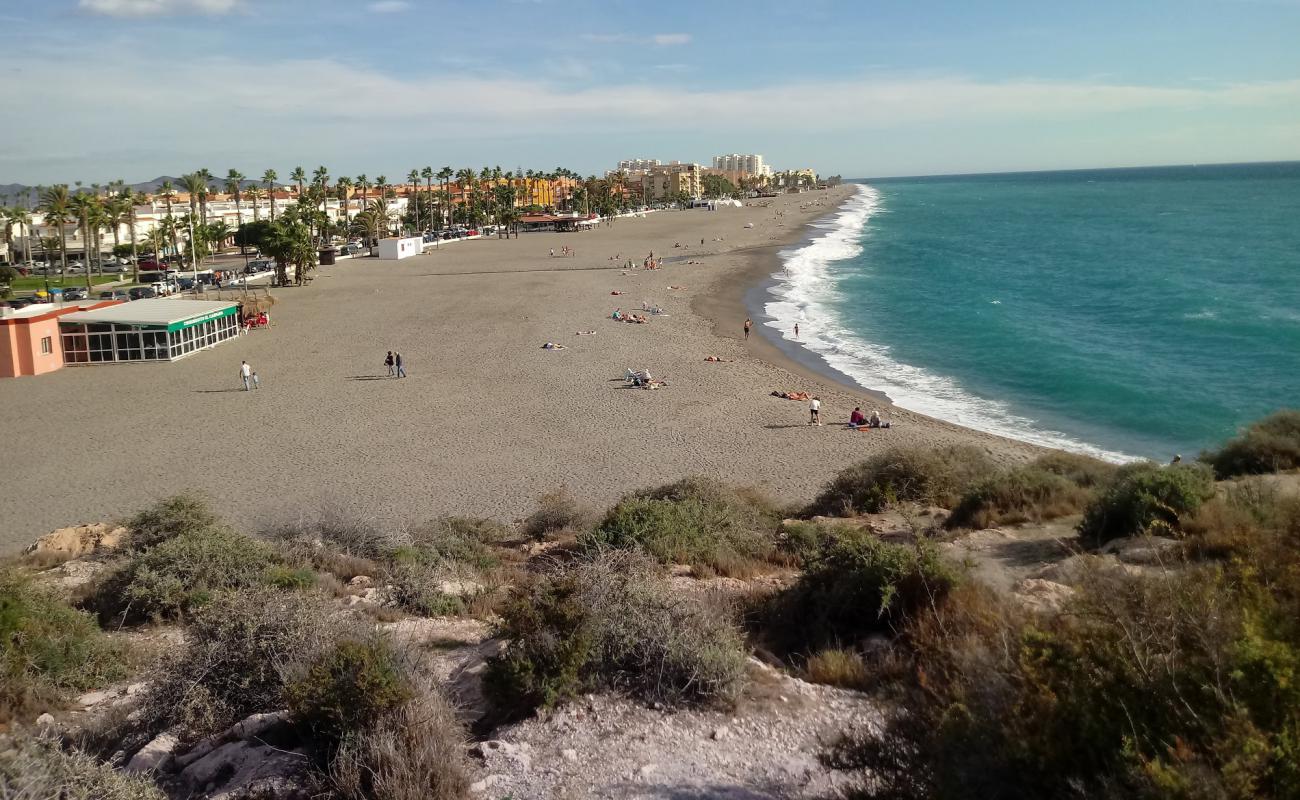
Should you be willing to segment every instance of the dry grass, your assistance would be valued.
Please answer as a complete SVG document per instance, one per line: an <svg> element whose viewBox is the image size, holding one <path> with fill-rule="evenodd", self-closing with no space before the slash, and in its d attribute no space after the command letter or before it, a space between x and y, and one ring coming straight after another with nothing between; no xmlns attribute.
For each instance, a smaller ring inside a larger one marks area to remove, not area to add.
<svg viewBox="0 0 1300 800"><path fill-rule="evenodd" d="M599 514L593 508L575 499L564 486L539 496L536 510L524 520L522 527L523 535L538 541L577 535L593 526L599 519Z"/></svg>
<svg viewBox="0 0 1300 800"><path fill-rule="evenodd" d="M804 678L810 682L857 690L867 690L871 687L872 674L861 654L855 651L841 648L828 648L817 652L808 658L804 666Z"/></svg>

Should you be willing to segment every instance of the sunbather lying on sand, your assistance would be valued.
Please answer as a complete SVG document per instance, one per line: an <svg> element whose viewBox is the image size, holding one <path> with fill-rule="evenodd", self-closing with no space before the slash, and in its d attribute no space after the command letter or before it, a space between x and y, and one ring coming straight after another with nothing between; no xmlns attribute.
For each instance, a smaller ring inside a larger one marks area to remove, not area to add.
<svg viewBox="0 0 1300 800"><path fill-rule="evenodd" d="M586 335L595 335L597 331L593 330L589 330L587 331L579 331L575 332L575 335L583 336Z"/></svg>
<svg viewBox="0 0 1300 800"><path fill-rule="evenodd" d="M567 349L566 346L551 342L546 342L541 349L552 350L560 350Z"/></svg>
<svg viewBox="0 0 1300 800"><path fill-rule="evenodd" d="M614 296L618 296L627 294L627 291L615 290L609 293Z"/></svg>
<svg viewBox="0 0 1300 800"><path fill-rule="evenodd" d="M792 400L801 401L806 401L810 399L809 393L801 391L793 392L782 392L778 390L775 390L770 393L771 396Z"/></svg>
<svg viewBox="0 0 1300 800"><path fill-rule="evenodd" d="M707 362L722 363L727 363L735 361L735 359L729 358L723 358L712 355L708 355L704 360Z"/></svg>
<svg viewBox="0 0 1300 800"><path fill-rule="evenodd" d="M683 290L687 287L679 285L669 285L667 288L670 290Z"/></svg>

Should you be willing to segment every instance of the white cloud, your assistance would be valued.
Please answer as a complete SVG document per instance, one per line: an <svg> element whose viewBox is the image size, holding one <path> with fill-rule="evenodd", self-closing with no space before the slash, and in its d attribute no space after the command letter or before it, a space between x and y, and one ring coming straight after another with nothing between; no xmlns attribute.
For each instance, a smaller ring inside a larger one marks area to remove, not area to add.
<svg viewBox="0 0 1300 800"><path fill-rule="evenodd" d="M191 13L212 14L225 14L236 10L243 4L243 0L80 0L79 7L84 10L103 15L125 17L141 17L170 15Z"/></svg>
<svg viewBox="0 0 1300 800"><path fill-rule="evenodd" d="M981 80L958 76L939 77L875 73L835 81L779 83L755 88L698 90L661 83L633 82L574 87L571 80L480 76L461 70L401 77L328 59L260 60L196 56L163 69L141 55L102 60L91 54L74 55L42 65L43 114L13 116L6 124L6 146L0 156L0 171L28 180L69 180L103 170L120 173L119 164L152 164L159 171L183 169L214 159L235 164L359 159L357 146L364 141L367 161L383 153L414 152L433 141L478 141L489 158L487 139L524 132L535 141L572 142L576 137L637 138L691 130L725 138L742 132L747 136L867 138L878 132L993 124L1031 130L1057 125L1072 129L1121 130L1130 114L1167 121L1170 128L1196 113L1213 114L1234 126L1245 158L1252 135L1250 118L1272 115L1275 124L1295 125L1300 112L1278 118L1279 109L1300 109L1300 80L1209 85L1143 86L1101 81ZM19 107L30 102L30 85L20 82L0 82L0 106ZM22 53L0 53L0 73L9 73L29 62ZM104 119L114 120L114 137L101 136ZM222 113L213 116L210 97L222 97ZM126 92L103 93L104 85L139 88ZM155 124L159 109L166 109L167 125Z"/></svg>
<svg viewBox="0 0 1300 800"><path fill-rule="evenodd" d="M407 11L412 7L410 2L406 0L378 0L380 1L368 4L367 9L372 12L377 13L395 13Z"/></svg>
<svg viewBox="0 0 1300 800"><path fill-rule="evenodd" d="M691 40L691 35L686 33L660 33L652 36L651 39L654 44L661 46L676 46L688 44Z"/></svg>

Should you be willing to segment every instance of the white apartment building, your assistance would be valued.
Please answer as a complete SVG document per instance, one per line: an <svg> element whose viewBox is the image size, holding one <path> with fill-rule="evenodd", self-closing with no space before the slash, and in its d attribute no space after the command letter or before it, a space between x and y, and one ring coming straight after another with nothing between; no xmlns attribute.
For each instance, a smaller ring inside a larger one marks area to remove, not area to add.
<svg viewBox="0 0 1300 800"><path fill-rule="evenodd" d="M714 169L732 172L736 172L751 176L769 176L773 173L771 167L765 163L762 154L728 154L713 157L712 161Z"/></svg>
<svg viewBox="0 0 1300 800"><path fill-rule="evenodd" d="M657 159L630 159L619 161L617 171L623 171L631 173L645 173L656 167L661 166L661 162Z"/></svg>

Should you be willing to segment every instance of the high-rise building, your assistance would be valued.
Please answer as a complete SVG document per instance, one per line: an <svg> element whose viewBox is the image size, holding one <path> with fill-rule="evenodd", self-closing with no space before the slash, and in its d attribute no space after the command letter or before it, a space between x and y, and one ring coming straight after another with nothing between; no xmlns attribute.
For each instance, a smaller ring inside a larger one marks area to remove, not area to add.
<svg viewBox="0 0 1300 800"><path fill-rule="evenodd" d="M643 173L661 165L660 161L656 159L630 159L619 161L617 171L623 171L631 173Z"/></svg>
<svg viewBox="0 0 1300 800"><path fill-rule="evenodd" d="M724 171L741 173L750 176L762 176L771 175L772 171L770 166L764 163L763 156L758 154L727 154L713 157L713 168Z"/></svg>

